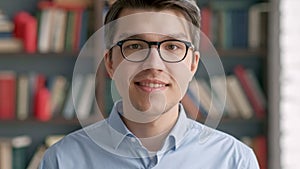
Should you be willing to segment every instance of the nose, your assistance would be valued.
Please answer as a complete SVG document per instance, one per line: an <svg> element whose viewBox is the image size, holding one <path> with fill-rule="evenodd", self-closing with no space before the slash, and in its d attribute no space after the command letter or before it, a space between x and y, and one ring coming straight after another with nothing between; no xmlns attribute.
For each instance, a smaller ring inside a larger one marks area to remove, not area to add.
<svg viewBox="0 0 300 169"><path fill-rule="evenodd" d="M157 45L154 46L149 49L150 51L149 50L149 55L145 61L144 60L143 67L145 69L154 69L163 70L165 67L164 61L161 59L158 49Z"/></svg>

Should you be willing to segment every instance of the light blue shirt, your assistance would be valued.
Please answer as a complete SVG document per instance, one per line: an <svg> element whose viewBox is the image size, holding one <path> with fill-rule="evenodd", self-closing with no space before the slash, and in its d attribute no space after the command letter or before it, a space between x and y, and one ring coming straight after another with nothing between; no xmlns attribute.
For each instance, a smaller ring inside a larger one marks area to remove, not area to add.
<svg viewBox="0 0 300 169"><path fill-rule="evenodd" d="M157 169L259 169L255 155L251 149L233 137L219 131L210 128L187 117L181 104L180 109L179 117L175 125L167 137L160 151L154 153L150 153L133 134L129 131L120 118L122 111L122 103L118 102L114 107L108 119L98 122L68 135L47 150L40 164L40 169L146 169L150 168Z"/></svg>

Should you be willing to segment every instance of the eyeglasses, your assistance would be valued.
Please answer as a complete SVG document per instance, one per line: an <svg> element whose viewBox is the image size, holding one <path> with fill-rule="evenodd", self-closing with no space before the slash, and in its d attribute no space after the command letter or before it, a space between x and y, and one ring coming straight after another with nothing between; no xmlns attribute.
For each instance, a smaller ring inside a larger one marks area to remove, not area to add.
<svg viewBox="0 0 300 169"><path fill-rule="evenodd" d="M161 59L166 62L172 63L176 63L181 61L185 59L186 56L189 48L194 48L192 44L189 42L181 40L166 40L159 42L150 42L140 39L128 39L120 41L115 44L120 47L122 55L126 60L133 62L141 62L146 60L149 56L151 48L152 45L156 45L159 54Z"/></svg>

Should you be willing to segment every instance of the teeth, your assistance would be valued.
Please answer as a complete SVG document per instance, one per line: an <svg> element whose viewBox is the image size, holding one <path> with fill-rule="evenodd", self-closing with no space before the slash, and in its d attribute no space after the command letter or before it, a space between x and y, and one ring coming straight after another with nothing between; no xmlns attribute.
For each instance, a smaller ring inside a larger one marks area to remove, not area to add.
<svg viewBox="0 0 300 169"><path fill-rule="evenodd" d="M164 84L150 83L141 83L142 86L146 86L152 88L158 88L166 86Z"/></svg>

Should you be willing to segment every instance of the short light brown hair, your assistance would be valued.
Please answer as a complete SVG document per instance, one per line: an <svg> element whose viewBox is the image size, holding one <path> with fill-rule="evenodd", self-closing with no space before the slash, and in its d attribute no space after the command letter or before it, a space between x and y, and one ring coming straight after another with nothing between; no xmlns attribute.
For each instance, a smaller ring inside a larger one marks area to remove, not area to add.
<svg viewBox="0 0 300 169"><path fill-rule="evenodd" d="M191 22L198 29L197 32L193 31L192 34L193 39L192 40L197 50L198 48L200 33L200 21L201 17L200 14L200 10L194 0L117 0L111 7L107 14L105 18L105 24L111 23L113 21L119 18L119 16L122 10L126 8L139 9L153 9L158 10L173 9L182 13L187 21ZM115 29L111 27L109 28L105 28L105 34L106 44L108 48L112 42L115 30L113 30Z"/></svg>

